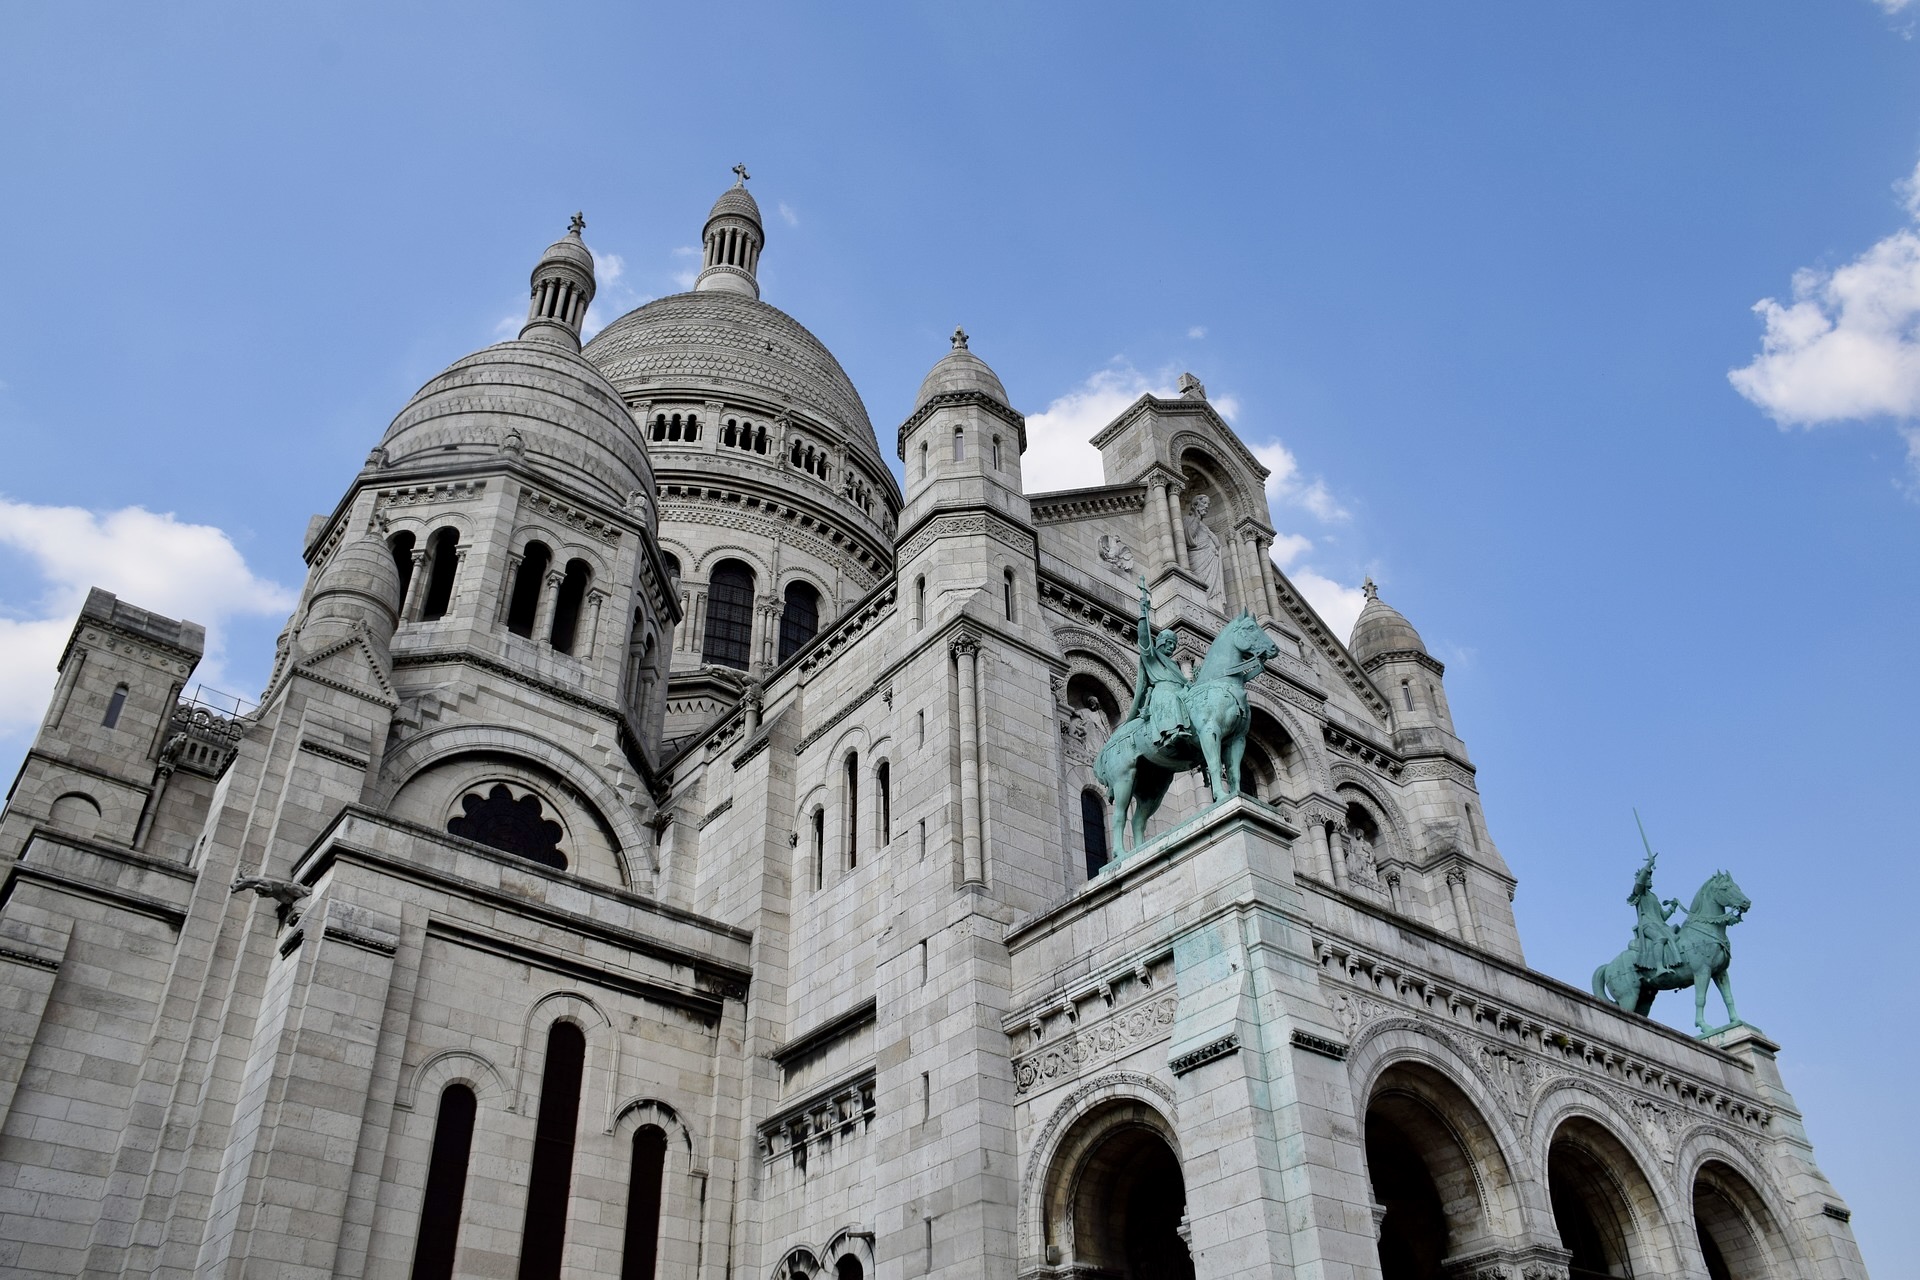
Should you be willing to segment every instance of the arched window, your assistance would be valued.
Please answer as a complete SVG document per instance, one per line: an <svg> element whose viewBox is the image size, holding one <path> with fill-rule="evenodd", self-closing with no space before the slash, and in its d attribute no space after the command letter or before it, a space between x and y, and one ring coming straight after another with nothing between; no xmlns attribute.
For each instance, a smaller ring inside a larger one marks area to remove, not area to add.
<svg viewBox="0 0 1920 1280"><path fill-rule="evenodd" d="M557 591L554 616L550 636L552 646L559 652L574 654L580 616L591 577L591 568L585 561L577 558L568 562L563 579Z"/></svg>
<svg viewBox="0 0 1920 1280"><path fill-rule="evenodd" d="M101 726L110 729L116 728L125 706L129 691L129 686L123 683L116 686L111 696Z"/></svg>
<svg viewBox="0 0 1920 1280"><path fill-rule="evenodd" d="M814 637L818 627L819 593L810 585L800 580L789 584L784 594L784 605L780 624L778 661L784 662Z"/></svg>
<svg viewBox="0 0 1920 1280"><path fill-rule="evenodd" d="M700 422L696 414L688 414L687 423L684 439L689 442L699 441L700 435Z"/></svg>
<svg viewBox="0 0 1920 1280"><path fill-rule="evenodd" d="M655 441L665 441L667 432L667 420L665 414L658 414L654 421L651 439Z"/></svg>
<svg viewBox="0 0 1920 1280"><path fill-rule="evenodd" d="M890 843L891 811L890 763L883 761L876 767L876 794L879 822L878 833L878 844L884 847Z"/></svg>
<svg viewBox="0 0 1920 1280"><path fill-rule="evenodd" d="M751 569L737 561L721 562L714 570L709 588L703 656L704 662L744 670L750 666L754 585L754 576Z"/></svg>
<svg viewBox="0 0 1920 1280"><path fill-rule="evenodd" d="M926 584L924 576L916 578L915 588L914 609L913 619L916 626L924 625L926 618Z"/></svg>
<svg viewBox="0 0 1920 1280"><path fill-rule="evenodd" d="M863 1269L858 1259L851 1255L844 1255L836 1261L835 1280L863 1280Z"/></svg>
<svg viewBox="0 0 1920 1280"><path fill-rule="evenodd" d="M560 1280L586 1041L579 1027L569 1022L555 1022L548 1037L527 1198L518 1280Z"/></svg>
<svg viewBox="0 0 1920 1280"><path fill-rule="evenodd" d="M670 577L676 579L682 576L682 569L680 561L673 553L662 551L662 559Z"/></svg>
<svg viewBox="0 0 1920 1280"><path fill-rule="evenodd" d="M953 461L960 462L965 460L965 446L964 431L962 427L956 426L953 432Z"/></svg>
<svg viewBox="0 0 1920 1280"><path fill-rule="evenodd" d="M410 1280L451 1280L477 1106L476 1096L466 1084L450 1084L441 1095Z"/></svg>
<svg viewBox="0 0 1920 1280"><path fill-rule="evenodd" d="M999 469L1001 465L1001 439L997 434L991 437L991 464L994 469Z"/></svg>
<svg viewBox="0 0 1920 1280"><path fill-rule="evenodd" d="M1012 569L1008 569L1003 572L1003 601L1005 617L1008 621L1013 621L1015 617L1015 598L1014 575Z"/></svg>
<svg viewBox="0 0 1920 1280"><path fill-rule="evenodd" d="M409 531L401 531L393 535L388 541L399 577L399 597L402 602L406 600L413 570L412 553L416 542L415 535Z"/></svg>
<svg viewBox="0 0 1920 1280"><path fill-rule="evenodd" d="M858 825L858 753L849 753L845 761L845 865L849 871L857 867L858 851L857 831Z"/></svg>
<svg viewBox="0 0 1920 1280"><path fill-rule="evenodd" d="M736 419L729 418L725 420L721 436L721 445L728 447L735 447L738 436Z"/></svg>
<svg viewBox="0 0 1920 1280"><path fill-rule="evenodd" d="M510 597L508 616L508 630L514 634L531 638L546 574L551 561L551 551L545 544L536 541L526 544Z"/></svg>
<svg viewBox="0 0 1920 1280"><path fill-rule="evenodd" d="M824 877L824 834L825 828L824 809L816 807L811 814L812 848L812 876L813 888L817 890L823 887Z"/></svg>
<svg viewBox="0 0 1920 1280"><path fill-rule="evenodd" d="M664 1130L648 1124L638 1129L633 1137L628 1202L621 1280L655 1280L666 1141Z"/></svg>
<svg viewBox="0 0 1920 1280"><path fill-rule="evenodd" d="M1109 852L1106 828L1106 813L1104 804L1098 792L1091 787L1081 792L1081 816L1083 827L1083 843L1087 876L1091 880L1108 861Z"/></svg>
<svg viewBox="0 0 1920 1280"><path fill-rule="evenodd" d="M436 532L429 541L428 583L420 615L423 621L437 620L445 616L450 609L459 557L458 552L459 532L452 528L446 528ZM405 592L403 587L402 598L404 602Z"/></svg>
<svg viewBox="0 0 1920 1280"><path fill-rule="evenodd" d="M1412 711L1414 707L1414 700L1410 680L1402 680L1400 685L1404 706L1407 711Z"/></svg>
<svg viewBox="0 0 1920 1280"><path fill-rule="evenodd" d="M755 427L754 440L754 450L757 454L764 455L768 452L768 440L765 425Z"/></svg>
<svg viewBox="0 0 1920 1280"><path fill-rule="evenodd" d="M929 445L923 441L920 448L919 478L925 481L928 471Z"/></svg>

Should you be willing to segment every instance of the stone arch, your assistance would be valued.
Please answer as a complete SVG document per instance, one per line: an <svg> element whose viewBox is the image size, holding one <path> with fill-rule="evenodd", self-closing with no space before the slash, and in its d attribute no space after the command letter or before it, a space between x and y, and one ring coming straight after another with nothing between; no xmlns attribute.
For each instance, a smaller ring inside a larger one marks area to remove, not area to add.
<svg viewBox="0 0 1920 1280"><path fill-rule="evenodd" d="M1077 656L1081 663L1097 665L1122 688L1131 688L1133 680L1130 674L1136 656L1133 651L1105 632L1078 626L1066 626L1053 629L1053 637L1057 650L1064 655L1072 668Z"/></svg>
<svg viewBox="0 0 1920 1280"><path fill-rule="evenodd" d="M1369 1183L1376 1201L1387 1209L1380 1230L1382 1267L1438 1265L1440 1258L1473 1252L1519 1235L1525 1215L1516 1173L1523 1147L1500 1100L1494 1097L1451 1039L1417 1020L1396 1018L1375 1024L1355 1050L1349 1064L1355 1099L1367 1099L1363 1114Z"/></svg>
<svg viewBox="0 0 1920 1280"><path fill-rule="evenodd" d="M1174 1091L1158 1080L1136 1072L1112 1071L1093 1077L1072 1090L1055 1109L1035 1138L1022 1178L1019 1226L1023 1266L1043 1265L1047 1254L1047 1211L1050 1171L1060 1165L1074 1134L1081 1132L1082 1122L1095 1113L1111 1109L1115 1117L1125 1113L1146 1123L1158 1122L1170 1139L1177 1131L1177 1106Z"/></svg>
<svg viewBox="0 0 1920 1280"><path fill-rule="evenodd" d="M633 783L626 783L626 795L606 778L607 771L595 768L550 740L504 725L466 724L435 729L413 736L384 758L374 803L385 809L416 776L437 764L463 754L503 758L522 757L544 767L573 790L611 835L614 858L626 888L640 887L642 881L638 873L649 868L635 867L633 857L650 857L651 839L632 807L632 801L644 798Z"/></svg>
<svg viewBox="0 0 1920 1280"><path fill-rule="evenodd" d="M1331 792L1334 787L1329 760L1323 747L1321 734L1304 722L1298 709L1263 686L1260 678L1248 685L1249 704L1271 715L1291 738L1300 755L1304 770L1303 782L1305 795L1318 791Z"/></svg>
<svg viewBox="0 0 1920 1280"><path fill-rule="evenodd" d="M774 575L760 552L741 545L730 543L718 543L696 551L693 562L692 576L704 581L710 579L713 570L721 563L730 559L739 561L754 572L756 593L763 593L765 585L773 581Z"/></svg>
<svg viewBox="0 0 1920 1280"><path fill-rule="evenodd" d="M1190 468L1209 481L1222 498L1232 502L1234 519L1260 515L1265 511L1264 488L1244 467L1227 461L1217 443L1194 431L1181 431L1169 441L1168 456L1174 459L1184 482L1186 473Z"/></svg>
<svg viewBox="0 0 1920 1280"><path fill-rule="evenodd" d="M789 1249L775 1266L772 1272L772 1280L816 1280L824 1274L824 1269L818 1255L810 1245L800 1245Z"/></svg>
<svg viewBox="0 0 1920 1280"><path fill-rule="evenodd" d="M1770 1280L1802 1274L1807 1259L1786 1226L1793 1218L1757 1158L1717 1126L1708 1123L1695 1126L1682 1139L1675 1159L1677 1191L1688 1198L1687 1224L1695 1248L1705 1255L1702 1236L1712 1240L1733 1280Z"/></svg>
<svg viewBox="0 0 1920 1280"><path fill-rule="evenodd" d="M1557 1233L1565 1246L1575 1250L1575 1262L1603 1272L1620 1268L1633 1275L1670 1275L1683 1271L1684 1250L1676 1227L1689 1216L1667 1179L1650 1177L1648 1170L1661 1170L1659 1159L1614 1101L1582 1081L1565 1078L1550 1083L1532 1107L1531 1167L1546 1174L1549 1220L1538 1226ZM1563 1220L1567 1199L1578 1199L1572 1216L1584 1215L1599 1241L1599 1266L1593 1266L1593 1244L1574 1241L1582 1224Z"/></svg>
<svg viewBox="0 0 1920 1280"><path fill-rule="evenodd" d="M840 1273L843 1259L851 1259L858 1264L863 1280L871 1280L876 1274L876 1264L873 1251L874 1233L850 1224L835 1233L820 1252L826 1275L836 1280Z"/></svg>
<svg viewBox="0 0 1920 1280"><path fill-rule="evenodd" d="M583 1112L597 1075L607 1117L602 1129L609 1132L613 1126L615 1089L619 1078L619 1045L612 1020L592 998L576 991L562 989L548 992L530 1003L517 1056L513 1095L517 1109L529 1115L536 1115L541 1073L529 1070L532 1059L544 1057L548 1035L554 1023L565 1021L577 1025L586 1041L587 1053L580 1094Z"/></svg>
<svg viewBox="0 0 1920 1280"><path fill-rule="evenodd" d="M1285 723L1265 706L1250 700L1250 722L1246 755L1243 761L1243 774L1250 773L1256 784L1254 798L1272 803L1276 797L1283 802L1296 803L1304 799L1312 789L1311 766L1298 740Z"/></svg>
<svg viewBox="0 0 1920 1280"><path fill-rule="evenodd" d="M403 532L413 533L422 543L428 534L447 527L456 528L463 546L475 539L475 524L471 516L464 512L452 509L439 509L420 511L400 509L390 506L384 506L380 508L380 516L385 520L389 536Z"/></svg>
<svg viewBox="0 0 1920 1280"><path fill-rule="evenodd" d="M627 1097L616 1105L614 1118L607 1130L617 1137L629 1138L636 1129L651 1124L676 1139L698 1173L697 1147L691 1130L678 1111L669 1104L649 1095L640 1094Z"/></svg>
<svg viewBox="0 0 1920 1280"><path fill-rule="evenodd" d="M1378 781L1353 766L1340 762L1332 762L1329 776L1334 798L1343 802L1343 806L1357 803L1374 821L1385 845L1382 856L1410 860L1413 847L1403 818L1396 803L1387 799Z"/></svg>
<svg viewBox="0 0 1920 1280"><path fill-rule="evenodd" d="M444 1050L430 1055L414 1068L400 1086L394 1105L402 1109L414 1109L420 1099L437 1100L447 1086L457 1083L468 1085L482 1104L497 1105L510 1112L517 1110L517 1100L497 1066L486 1056L472 1049L462 1048Z"/></svg>
<svg viewBox="0 0 1920 1280"><path fill-rule="evenodd" d="M84 838L93 836L100 826L102 818L102 807L97 799L90 793L75 790L64 792L56 797L49 808L49 820L53 825Z"/></svg>

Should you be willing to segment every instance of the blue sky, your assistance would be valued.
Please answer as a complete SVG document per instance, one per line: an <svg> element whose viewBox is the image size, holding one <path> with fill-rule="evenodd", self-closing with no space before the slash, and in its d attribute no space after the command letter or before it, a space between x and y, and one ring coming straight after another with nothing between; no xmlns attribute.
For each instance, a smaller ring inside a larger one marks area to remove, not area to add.
<svg viewBox="0 0 1920 1280"><path fill-rule="evenodd" d="M1920 568L1920 263L1920 4L1838 0L1820 4L925 5L627 6L8 6L0 18L0 434L0 755L9 771L37 721L59 645L88 583L214 627L210 682L256 693L302 570L297 551L309 513L328 509L416 386L519 316L532 261L580 208L603 270L596 320L680 287L706 208L742 160L769 221L763 289L837 352L886 440L957 322L1036 424L1030 477L1093 483L1076 443L1131 397L1192 369L1279 473L1272 504L1291 572L1337 622L1369 572L1441 656L1494 834L1521 881L1516 905L1532 964L1576 984L1627 941L1637 804L1662 852L1662 889L1685 899L1713 868L1730 867L1757 905L1735 935L1742 1013L1783 1043L1782 1066L1879 1274L1920 1253L1910 1162L1913 966L1916 569Z"/></svg>

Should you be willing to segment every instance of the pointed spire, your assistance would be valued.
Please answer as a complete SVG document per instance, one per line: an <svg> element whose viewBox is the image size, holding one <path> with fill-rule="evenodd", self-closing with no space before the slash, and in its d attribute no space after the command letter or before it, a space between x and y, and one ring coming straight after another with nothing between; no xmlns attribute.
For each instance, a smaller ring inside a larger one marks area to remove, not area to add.
<svg viewBox="0 0 1920 1280"><path fill-rule="evenodd" d="M551 342L578 350L580 345L580 329L596 289L593 255L583 243L584 215L578 212L571 218L566 235L548 247L532 272L529 314L519 336L523 339Z"/></svg>
<svg viewBox="0 0 1920 1280"><path fill-rule="evenodd" d="M724 191L713 206L703 230L703 268L694 286L696 291L726 291L758 298L757 265L766 238L758 204L745 186L750 176L744 164L736 164L731 171L736 175L736 184Z"/></svg>

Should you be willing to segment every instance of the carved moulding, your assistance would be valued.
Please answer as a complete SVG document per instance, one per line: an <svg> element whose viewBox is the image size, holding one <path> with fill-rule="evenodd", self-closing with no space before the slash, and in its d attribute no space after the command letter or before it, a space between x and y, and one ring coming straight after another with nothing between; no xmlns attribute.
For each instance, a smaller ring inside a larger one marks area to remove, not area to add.
<svg viewBox="0 0 1920 1280"><path fill-rule="evenodd" d="M1032 553L1035 538L1032 533L999 516L983 512L976 514L938 516L921 528L898 549L896 563L905 564L917 556L935 541L944 537L986 535L1022 553Z"/></svg>
<svg viewBox="0 0 1920 1280"><path fill-rule="evenodd" d="M1176 995L1169 993L1152 1000L1140 1002L1120 1012L1094 1022L1065 1039L1052 1042L1013 1060L1017 1098L1076 1078L1085 1070L1126 1055L1140 1047L1171 1036L1177 1005Z"/></svg>
<svg viewBox="0 0 1920 1280"><path fill-rule="evenodd" d="M1482 994L1437 981L1424 973L1365 953L1342 940L1315 936L1311 944L1321 970L1335 974L1352 990L1335 990L1329 1005L1356 1045L1385 1024L1410 1018L1434 1034L1446 1034L1496 1097L1519 1119L1530 1119L1541 1096L1565 1078L1597 1082L1617 1101L1621 1115L1634 1115L1630 1101L1646 1100L1670 1109L1674 1116L1687 1115L1718 1122L1750 1138L1764 1138L1774 1115L1751 1098L1735 1095L1706 1082L1492 1000ZM1674 1125L1672 1118L1660 1118L1661 1125Z"/></svg>

